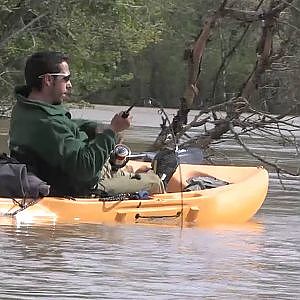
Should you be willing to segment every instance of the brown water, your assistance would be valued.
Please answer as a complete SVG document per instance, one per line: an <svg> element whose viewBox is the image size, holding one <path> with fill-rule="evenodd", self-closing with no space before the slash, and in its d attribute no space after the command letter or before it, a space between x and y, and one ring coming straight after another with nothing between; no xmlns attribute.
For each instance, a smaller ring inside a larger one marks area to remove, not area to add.
<svg viewBox="0 0 300 300"><path fill-rule="evenodd" d="M284 191L275 173L270 172L270 187L268 196L262 208L251 222L245 225L228 228L220 227L203 229L145 226L118 226L90 225L84 224L40 226L15 224L10 222L0 226L0 299L48 299L52 298L65 299L300 299L300 191L299 178L288 176L282 181L285 185ZM144 150L154 139L158 131L159 117L154 110L137 108L134 112L135 116L134 127L125 133L125 140L136 150ZM280 159L283 165L294 169L299 166L299 157L289 148L282 150L279 145L268 140L258 138L247 141L255 151L268 157ZM253 165L257 163L243 152L234 142L228 140L215 148L221 154L219 161L240 165ZM103 107L99 110L74 111L75 116L108 121L119 108ZM0 119L0 147L2 152L6 148L7 122Z"/></svg>

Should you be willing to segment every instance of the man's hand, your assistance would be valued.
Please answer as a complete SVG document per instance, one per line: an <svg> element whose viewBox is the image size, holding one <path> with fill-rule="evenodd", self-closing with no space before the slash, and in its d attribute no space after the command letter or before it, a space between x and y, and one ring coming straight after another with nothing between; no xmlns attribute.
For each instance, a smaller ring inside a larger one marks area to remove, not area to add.
<svg viewBox="0 0 300 300"><path fill-rule="evenodd" d="M129 128L131 124L132 118L131 116L130 116L126 118L122 117L122 112L118 114L117 114L112 118L110 126L112 130L116 132L117 133Z"/></svg>

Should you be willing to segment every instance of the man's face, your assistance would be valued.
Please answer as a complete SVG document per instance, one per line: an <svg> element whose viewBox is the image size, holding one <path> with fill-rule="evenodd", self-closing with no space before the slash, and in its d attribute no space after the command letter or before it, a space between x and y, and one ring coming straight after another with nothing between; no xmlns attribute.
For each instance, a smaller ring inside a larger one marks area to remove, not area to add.
<svg viewBox="0 0 300 300"><path fill-rule="evenodd" d="M58 75L54 75L48 74L52 78L50 79L49 92L52 99L53 99L52 104L56 105L57 104L61 104L64 100L69 98L71 94L71 90L72 86L70 79L70 73L69 66L67 62L62 62L59 66L60 71L59 71Z"/></svg>

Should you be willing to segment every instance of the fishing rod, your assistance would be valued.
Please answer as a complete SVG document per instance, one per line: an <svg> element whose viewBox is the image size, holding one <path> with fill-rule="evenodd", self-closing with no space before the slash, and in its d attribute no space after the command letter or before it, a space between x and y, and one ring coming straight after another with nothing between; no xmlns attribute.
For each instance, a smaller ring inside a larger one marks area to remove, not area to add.
<svg viewBox="0 0 300 300"><path fill-rule="evenodd" d="M131 105L127 110L122 113L122 117L124 118L128 118L129 114L132 109L136 104L137 103L135 103Z"/></svg>
<svg viewBox="0 0 300 300"><path fill-rule="evenodd" d="M164 150L162 150L155 154L151 153L142 153L134 154L130 152L126 153L127 159L141 159L152 162L152 168L156 174L160 177L166 187L170 179L178 167L179 174L180 186L181 209L179 214L181 222L181 230L183 227L183 210L184 206L183 199L183 179L181 165L181 161L180 157L182 158L190 156L190 155L195 157L195 152L189 152L185 149L179 149L178 139L175 134L171 121L162 104L157 100L151 97L147 98L147 100L144 100L144 104L146 103L150 105L154 108L158 108L163 115L169 127L170 137L173 143L172 151L169 146ZM122 118L127 118L129 114L132 109L137 103L133 103L127 110L122 113ZM168 164L163 165L163 168L159 169L158 163L158 159L163 160ZM201 152L200 159L201 161L203 157ZM199 158L199 148L197 152ZM175 154L168 153L168 151L172 152ZM171 158L175 158L175 161ZM162 155L159 157L160 153Z"/></svg>
<svg viewBox="0 0 300 300"><path fill-rule="evenodd" d="M171 135L172 140L174 147L173 151L174 151L175 156L176 160L176 168L178 167L179 172L180 184L181 205L180 218L181 216L181 231L183 228L183 190L182 177L182 173L179 156L179 147L175 133L173 129L172 124L164 108L160 102L158 100L148 96L147 103L150 105L155 108L155 104L158 107L164 116L168 124ZM162 173L164 174L161 175L161 180L165 180L162 177L167 177L167 174Z"/></svg>

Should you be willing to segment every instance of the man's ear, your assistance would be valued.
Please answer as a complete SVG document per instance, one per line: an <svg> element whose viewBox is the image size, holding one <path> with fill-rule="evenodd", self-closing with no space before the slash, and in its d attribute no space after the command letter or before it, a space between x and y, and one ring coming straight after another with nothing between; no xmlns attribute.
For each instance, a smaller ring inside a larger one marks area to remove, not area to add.
<svg viewBox="0 0 300 300"><path fill-rule="evenodd" d="M51 86L53 81L53 76L49 75L50 74L45 74L42 79L42 84L45 86Z"/></svg>

